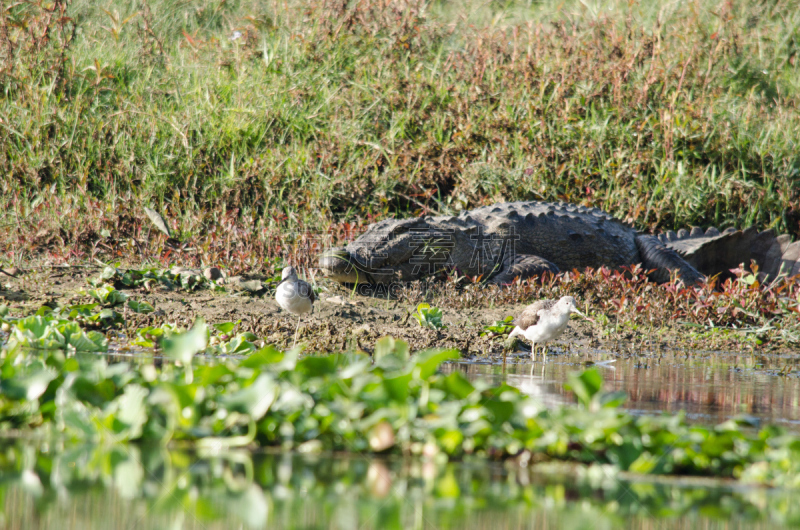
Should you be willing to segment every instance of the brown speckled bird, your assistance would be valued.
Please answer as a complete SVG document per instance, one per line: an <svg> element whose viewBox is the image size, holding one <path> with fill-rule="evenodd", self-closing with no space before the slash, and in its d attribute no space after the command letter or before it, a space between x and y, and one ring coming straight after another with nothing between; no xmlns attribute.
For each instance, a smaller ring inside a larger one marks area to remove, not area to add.
<svg viewBox="0 0 800 530"><path fill-rule="evenodd" d="M546 350L543 343L556 339L566 329L571 313L576 313L585 317L576 307L574 298L570 296L565 296L557 301L551 300L541 300L527 306L514 322L516 326L508 337L521 336L531 342L531 359L535 360L536 343L543 344L543 358L546 362Z"/></svg>

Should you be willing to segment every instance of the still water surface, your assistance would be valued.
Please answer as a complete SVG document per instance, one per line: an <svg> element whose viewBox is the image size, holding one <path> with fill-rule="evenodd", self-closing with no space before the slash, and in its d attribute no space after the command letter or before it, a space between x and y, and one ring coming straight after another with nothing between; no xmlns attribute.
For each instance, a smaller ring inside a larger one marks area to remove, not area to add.
<svg viewBox="0 0 800 530"><path fill-rule="evenodd" d="M0 519L3 528L84 530L125 528L170 529L275 528L298 529L326 528L347 529L491 529L565 528L574 529L738 528L759 529L799 526L800 506L791 492L684 483L631 482L613 477L611 473L597 468L582 478L539 473L534 469L488 462L445 464L398 459L386 460L350 455L327 456L273 455L233 452L211 456L157 448L141 449L135 446L72 449L54 454L17 446L3 448L4 463L0 481L3 510Z"/></svg>
<svg viewBox="0 0 800 530"><path fill-rule="evenodd" d="M12 529L90 529L125 528L214 529L230 528L487 529L567 528L610 529L703 528L707 529L800 527L800 506L793 492L736 486L729 483L681 481L629 481L601 468L569 473L486 461L454 463L374 458L357 455L326 455L316 456L235 451L212 454L125 445L101 447L54 448L21 441L0 442L0 527ZM625 407L637 414L672 414L685 409L690 420L712 425L741 415L800 432L800 377L775 375L794 360L717 353L684 355L667 353L638 360L586 352L551 356L547 364L525 362L502 364L455 363L444 370L460 370L472 377L507 382L553 406L574 401L564 387L569 374L584 368L586 361L594 361L605 377L606 390L623 390L630 396Z"/></svg>
<svg viewBox="0 0 800 530"><path fill-rule="evenodd" d="M724 353L693 353L689 356L682 354L665 354L648 358L625 358L599 354L590 356L585 353L551 355L547 363L509 362L505 368L500 364L458 363L445 368L460 370L471 378L485 378L496 383L505 381L527 393L539 396L545 403L553 405L574 402L572 395L563 388L570 373L585 369L587 360L591 358L603 375L607 391L623 390L629 395L624 408L635 414L674 414L684 410L689 421L707 424L717 424L733 417L748 417L758 426L769 424L780 425L788 430L800 432L800 378L795 372L783 377L776 374L794 363L795 359Z"/></svg>

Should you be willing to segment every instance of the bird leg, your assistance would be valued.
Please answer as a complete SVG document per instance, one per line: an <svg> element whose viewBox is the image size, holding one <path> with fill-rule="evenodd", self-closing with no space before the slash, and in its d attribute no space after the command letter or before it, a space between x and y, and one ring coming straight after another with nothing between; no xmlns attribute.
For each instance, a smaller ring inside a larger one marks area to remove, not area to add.
<svg viewBox="0 0 800 530"><path fill-rule="evenodd" d="M296 345L297 337L301 320L301 316L298 316L298 320L295 333L294 338L292 349L294 349L295 345Z"/></svg>
<svg viewBox="0 0 800 530"><path fill-rule="evenodd" d="M532 362L535 362L535 357L536 347L535 342L532 342L531 345L531 358Z"/></svg>

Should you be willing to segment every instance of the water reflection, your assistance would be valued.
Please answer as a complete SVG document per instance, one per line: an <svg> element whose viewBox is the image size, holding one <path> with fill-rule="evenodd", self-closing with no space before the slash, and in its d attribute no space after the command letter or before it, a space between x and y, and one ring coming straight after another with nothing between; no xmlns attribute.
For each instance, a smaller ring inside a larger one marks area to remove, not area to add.
<svg viewBox="0 0 800 530"><path fill-rule="evenodd" d="M5 446L0 457L0 489L3 528L23 529L32 528L183 528L187 529L246 528L472 528L476 529L564 527L571 528L658 528L664 519L685 528L767 528L800 523L800 508L787 493L763 489L711 487L706 485L624 482L600 467L560 476L510 464L462 463L441 464L405 459L382 460L357 456L270 455L235 452L212 455L133 446L81 447L69 450L34 449L28 445Z"/></svg>
<svg viewBox="0 0 800 530"><path fill-rule="evenodd" d="M715 425L735 416L751 417L755 422L775 424L800 432L800 377L776 375L785 365L793 363L794 359L755 357L751 355L693 353L691 357L676 354L641 358L612 358L613 363L600 362L598 366L606 380L606 390L623 390L630 396L624 407L633 413L650 414L686 412L689 420ZM584 354L564 355L552 357L547 364L509 364L504 368L500 365L478 364L455 364L445 368L459 370L474 378L483 377L495 382L505 380L527 393L538 396L549 405L573 402L572 396L563 387L569 373L583 369Z"/></svg>

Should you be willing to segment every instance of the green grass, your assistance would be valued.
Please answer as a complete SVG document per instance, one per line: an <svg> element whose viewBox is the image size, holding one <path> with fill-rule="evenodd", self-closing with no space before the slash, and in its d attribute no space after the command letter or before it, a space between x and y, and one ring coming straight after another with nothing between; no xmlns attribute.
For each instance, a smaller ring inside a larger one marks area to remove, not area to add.
<svg viewBox="0 0 800 530"><path fill-rule="evenodd" d="M55 3L51 13L41 6L20 4L4 7L0 37L0 164L3 216L0 244L15 261L45 252L57 259L105 258L146 259L171 255L141 209L151 205L170 219L179 239L192 242L171 256L245 269L266 266L309 243L298 234L281 243L281 233L326 232L336 241L357 227L384 216L454 211L494 201L524 199L566 200L603 208L643 229L670 229L690 225L743 226L753 224L795 234L800 233L800 118L796 110L800 101L800 14L792 2L740 2L734 8L702 3L656 5L621 2L411 2L395 9L370 0L348 3L308 0L284 2L117 2L104 7L84 0Z"/></svg>

